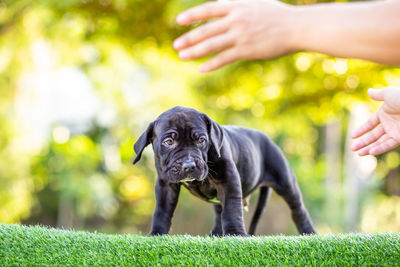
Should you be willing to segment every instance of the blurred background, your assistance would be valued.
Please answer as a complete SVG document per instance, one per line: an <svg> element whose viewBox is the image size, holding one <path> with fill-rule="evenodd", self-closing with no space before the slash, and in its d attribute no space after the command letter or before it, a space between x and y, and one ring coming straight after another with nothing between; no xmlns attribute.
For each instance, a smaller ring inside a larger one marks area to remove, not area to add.
<svg viewBox="0 0 400 267"><path fill-rule="evenodd" d="M269 61L240 62L210 74L200 74L197 69L200 62L182 62L172 48L172 40L191 28L177 26L174 19L178 13L201 2L189 0L67 0L61 1L39 0L0 1L0 223L39 224L62 228L81 229L111 233L130 233L145 234L149 231L155 202L154 185L156 178L152 151L150 145L138 165L132 165L134 143L150 122L165 110L176 105L189 106L203 111L222 124L233 124L259 129L268 135L282 148L297 176L304 200L319 233L400 231L400 204L399 149L377 157L359 157L349 150L349 132L367 119L380 105L368 100L366 92L369 87L400 86L400 69L362 61L333 58L320 54L302 52ZM212 206L182 190L170 233L206 235L212 227L214 216ZM273 192L256 234L268 235L297 233L285 203ZM251 200L250 212L245 212L247 227L257 200L257 192ZM290 1L294 4L314 4L314 0Z"/></svg>

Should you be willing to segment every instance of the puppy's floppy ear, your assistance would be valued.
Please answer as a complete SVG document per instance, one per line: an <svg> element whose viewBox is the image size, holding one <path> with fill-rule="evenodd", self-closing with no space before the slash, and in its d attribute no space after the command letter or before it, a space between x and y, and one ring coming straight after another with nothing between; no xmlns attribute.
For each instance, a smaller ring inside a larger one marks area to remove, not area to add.
<svg viewBox="0 0 400 267"><path fill-rule="evenodd" d="M140 159L143 151L146 146L150 144L153 133L154 123L153 121L152 123L150 123L145 132L142 134L134 145L134 150L136 154L136 156L133 162L133 164L137 163Z"/></svg>
<svg viewBox="0 0 400 267"><path fill-rule="evenodd" d="M223 143L223 139L224 137L222 128L218 123L211 119L208 115L204 114L204 118L206 122L208 134L211 142L211 149L215 149L214 150L218 158L222 157L221 156L220 151Z"/></svg>

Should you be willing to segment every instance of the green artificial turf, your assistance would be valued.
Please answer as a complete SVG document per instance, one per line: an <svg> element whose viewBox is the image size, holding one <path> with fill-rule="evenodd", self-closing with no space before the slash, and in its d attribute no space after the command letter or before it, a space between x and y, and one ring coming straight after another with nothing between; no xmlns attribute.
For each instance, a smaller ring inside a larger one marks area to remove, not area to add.
<svg viewBox="0 0 400 267"><path fill-rule="evenodd" d="M400 266L400 233L361 234L349 234L310 236L289 236L255 237L246 238L236 237L213 238L194 236L169 236L149 237L130 235L110 235L77 231L71 231L52 229L38 226L30 227L25 226L0 224L0 266L54 266L67 265L71 266L84 265L94 266L101 265L108 266L112 265L125 266L283 266L345 266L352 265L375 266Z"/></svg>

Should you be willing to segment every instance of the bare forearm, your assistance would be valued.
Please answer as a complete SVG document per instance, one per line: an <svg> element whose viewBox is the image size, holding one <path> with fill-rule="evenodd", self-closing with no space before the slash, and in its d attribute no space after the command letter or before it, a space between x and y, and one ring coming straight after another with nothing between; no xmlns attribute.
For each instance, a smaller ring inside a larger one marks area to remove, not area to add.
<svg viewBox="0 0 400 267"><path fill-rule="evenodd" d="M365 2L338 4L321 4L309 6L295 7L293 22L293 33L292 44L293 50L304 50L320 52L339 57L348 57L364 59L387 64L400 64L400 0L392 0L394 1Z"/></svg>
<svg viewBox="0 0 400 267"><path fill-rule="evenodd" d="M184 61L203 57L214 53L217 55L199 67L202 72L209 72L241 59L269 59L293 52L304 50L320 52L333 56L342 57L359 58L387 64L400 64L400 0L367 2L337 3L321 4L306 6L294 6L271 0L255 0L249 1L216 2L212 1L190 9L180 14L177 19L178 23L182 25L188 25L196 22L215 19L183 35L174 42L175 49L179 50L179 55Z"/></svg>

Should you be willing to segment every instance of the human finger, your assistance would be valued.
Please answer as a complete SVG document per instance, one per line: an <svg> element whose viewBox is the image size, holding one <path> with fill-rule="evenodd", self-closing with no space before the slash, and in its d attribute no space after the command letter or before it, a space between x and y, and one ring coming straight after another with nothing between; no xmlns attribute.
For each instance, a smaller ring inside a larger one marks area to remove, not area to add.
<svg viewBox="0 0 400 267"><path fill-rule="evenodd" d="M376 127L379 123L379 121L378 112L376 112L368 119L369 120L352 132L351 136L352 138L356 138L362 135Z"/></svg>
<svg viewBox="0 0 400 267"><path fill-rule="evenodd" d="M385 134L378 139L378 140L371 144L359 150L358 153L359 156L369 155L370 154L370 150L375 147L381 144L391 138L389 135Z"/></svg>
<svg viewBox="0 0 400 267"><path fill-rule="evenodd" d="M200 58L205 56L222 50L229 47L233 44L233 39L231 35L227 33L223 34L221 34L214 37L208 39L194 46L181 51L179 55L180 58L185 60L194 59Z"/></svg>
<svg viewBox="0 0 400 267"><path fill-rule="evenodd" d="M384 97L385 89L374 89L370 88L369 90L368 88L368 95L373 99L379 101L383 101L384 99Z"/></svg>
<svg viewBox="0 0 400 267"><path fill-rule="evenodd" d="M189 9L179 14L176 19L177 23L181 25L188 25L197 22L213 18L221 17L226 15L229 11L233 3L225 2L218 2L212 1L214 2L208 2Z"/></svg>
<svg viewBox="0 0 400 267"><path fill-rule="evenodd" d="M234 62L239 59L237 51L233 48L229 48L218 54L214 57L199 67L199 71L204 73L216 70L226 65Z"/></svg>
<svg viewBox="0 0 400 267"><path fill-rule="evenodd" d="M377 155L388 151L393 149L398 146L399 146L399 144L395 139L391 138L387 140L378 145L373 147L369 150L369 154L373 155Z"/></svg>
<svg viewBox="0 0 400 267"><path fill-rule="evenodd" d="M195 45L201 41L221 33L226 31L229 26L228 19L219 19L210 22L193 30L192 30L178 38L174 41L173 46L176 50L181 50L189 46Z"/></svg>
<svg viewBox="0 0 400 267"><path fill-rule="evenodd" d="M374 142L380 138L381 136L385 134L385 133L384 129L382 125L378 125L378 126L371 130L372 131L367 132L358 139L354 141L351 147L352 151L356 151Z"/></svg>

